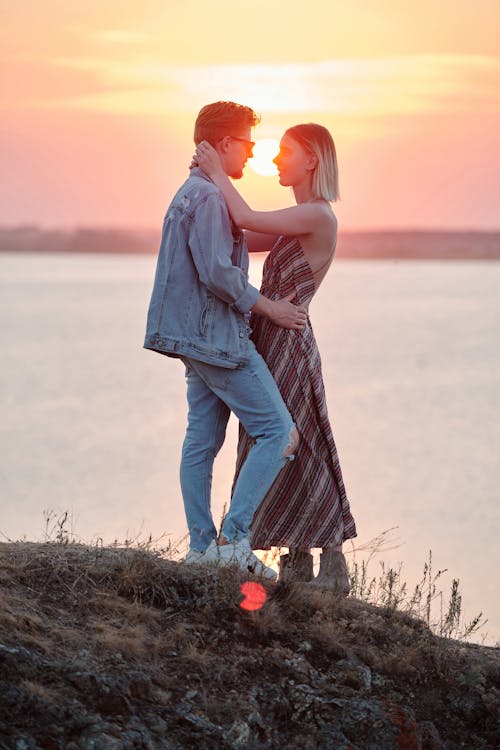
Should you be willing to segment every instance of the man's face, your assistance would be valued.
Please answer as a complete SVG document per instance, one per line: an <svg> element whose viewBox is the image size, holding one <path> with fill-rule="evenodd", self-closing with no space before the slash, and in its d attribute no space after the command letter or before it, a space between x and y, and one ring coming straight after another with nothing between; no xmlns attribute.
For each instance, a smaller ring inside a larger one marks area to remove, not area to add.
<svg viewBox="0 0 500 750"><path fill-rule="evenodd" d="M243 171L246 164L247 160L253 156L252 148L254 144L251 140L251 127L243 128L225 137L228 139L226 151L224 157L224 164L226 173L234 179L240 179L243 175Z"/></svg>

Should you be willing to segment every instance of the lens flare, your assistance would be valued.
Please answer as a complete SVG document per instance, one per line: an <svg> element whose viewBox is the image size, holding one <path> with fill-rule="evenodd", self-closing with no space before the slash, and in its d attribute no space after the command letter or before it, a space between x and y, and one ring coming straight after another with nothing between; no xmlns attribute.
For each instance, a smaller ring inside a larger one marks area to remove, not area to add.
<svg viewBox="0 0 500 750"><path fill-rule="evenodd" d="M243 601L239 604L241 608L247 611L255 611L261 609L267 599L267 595L265 589L261 584L250 582L246 582L240 585L240 590L244 597Z"/></svg>

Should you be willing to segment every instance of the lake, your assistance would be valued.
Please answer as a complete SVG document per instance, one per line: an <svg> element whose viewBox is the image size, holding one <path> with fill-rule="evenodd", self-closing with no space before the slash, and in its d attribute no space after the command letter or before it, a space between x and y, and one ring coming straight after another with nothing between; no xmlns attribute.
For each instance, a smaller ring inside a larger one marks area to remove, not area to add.
<svg viewBox="0 0 500 750"><path fill-rule="evenodd" d="M355 554L347 544L348 562L370 554L362 548L387 529L386 545L369 564L373 575L378 573L381 559L388 565L403 563L402 575L411 587L419 580L431 549L434 570L448 569L439 582L447 592L453 578L460 578L465 621L483 610L489 621L481 633L488 644L500 639L500 599L496 580L499 567L500 387L500 263L464 261L336 261L311 306L310 313L322 355L329 410L351 506L359 528ZM57 518L68 511L64 530L83 542L157 539L184 548L186 531L177 473L186 418L184 374L179 362L142 349L146 315L156 262L155 256L1 253L0 257L1 317L0 533L4 539L41 539L57 533ZM232 417L225 445L215 464L213 507L217 524L229 495L236 448L236 423ZM251 276L258 285L263 260L252 259Z"/></svg>

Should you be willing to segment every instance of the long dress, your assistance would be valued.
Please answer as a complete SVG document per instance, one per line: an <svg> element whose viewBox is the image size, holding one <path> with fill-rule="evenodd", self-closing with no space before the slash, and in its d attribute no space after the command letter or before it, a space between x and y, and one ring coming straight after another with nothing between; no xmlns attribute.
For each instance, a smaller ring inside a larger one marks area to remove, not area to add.
<svg viewBox="0 0 500 750"><path fill-rule="evenodd" d="M255 549L268 549L273 546L300 548L335 546L356 535L355 523L351 514L342 476L338 455L328 417L319 351L309 319L302 332L278 327L265 317L252 315L250 322L252 340L268 365L300 434L300 443L295 457L279 474L254 516L251 528L251 546ZM295 291L294 303L308 306L315 292L314 275L297 238L281 236L267 256L263 269L261 293L271 299L279 299ZM235 482L253 441L240 425Z"/></svg>

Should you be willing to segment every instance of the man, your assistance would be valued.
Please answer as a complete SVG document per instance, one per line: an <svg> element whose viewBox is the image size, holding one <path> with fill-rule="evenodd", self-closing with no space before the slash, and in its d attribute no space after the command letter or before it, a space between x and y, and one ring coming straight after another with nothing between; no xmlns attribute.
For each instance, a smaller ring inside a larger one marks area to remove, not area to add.
<svg viewBox="0 0 500 750"><path fill-rule="evenodd" d="M255 511L279 472L297 448L298 433L267 366L248 337L247 319L251 310L268 317L282 327L301 329L306 321L306 312L286 299L272 301L262 296L248 281L248 254L242 232L232 223L220 191L200 168L194 168L174 197L165 217L156 273L148 316L145 348L182 359L186 368L188 411L188 426L183 446L180 473L182 492L191 545L185 562L215 562L233 564L272 579L277 575L253 554L249 541L249 528ZM232 178L241 179L247 159L252 156L251 128L258 124L258 117L250 108L230 102L216 102L201 109L195 124L194 142L209 141L218 152L225 171ZM224 441L227 423L232 410L255 441L234 488L232 499L218 540L210 506L213 461Z"/></svg>

